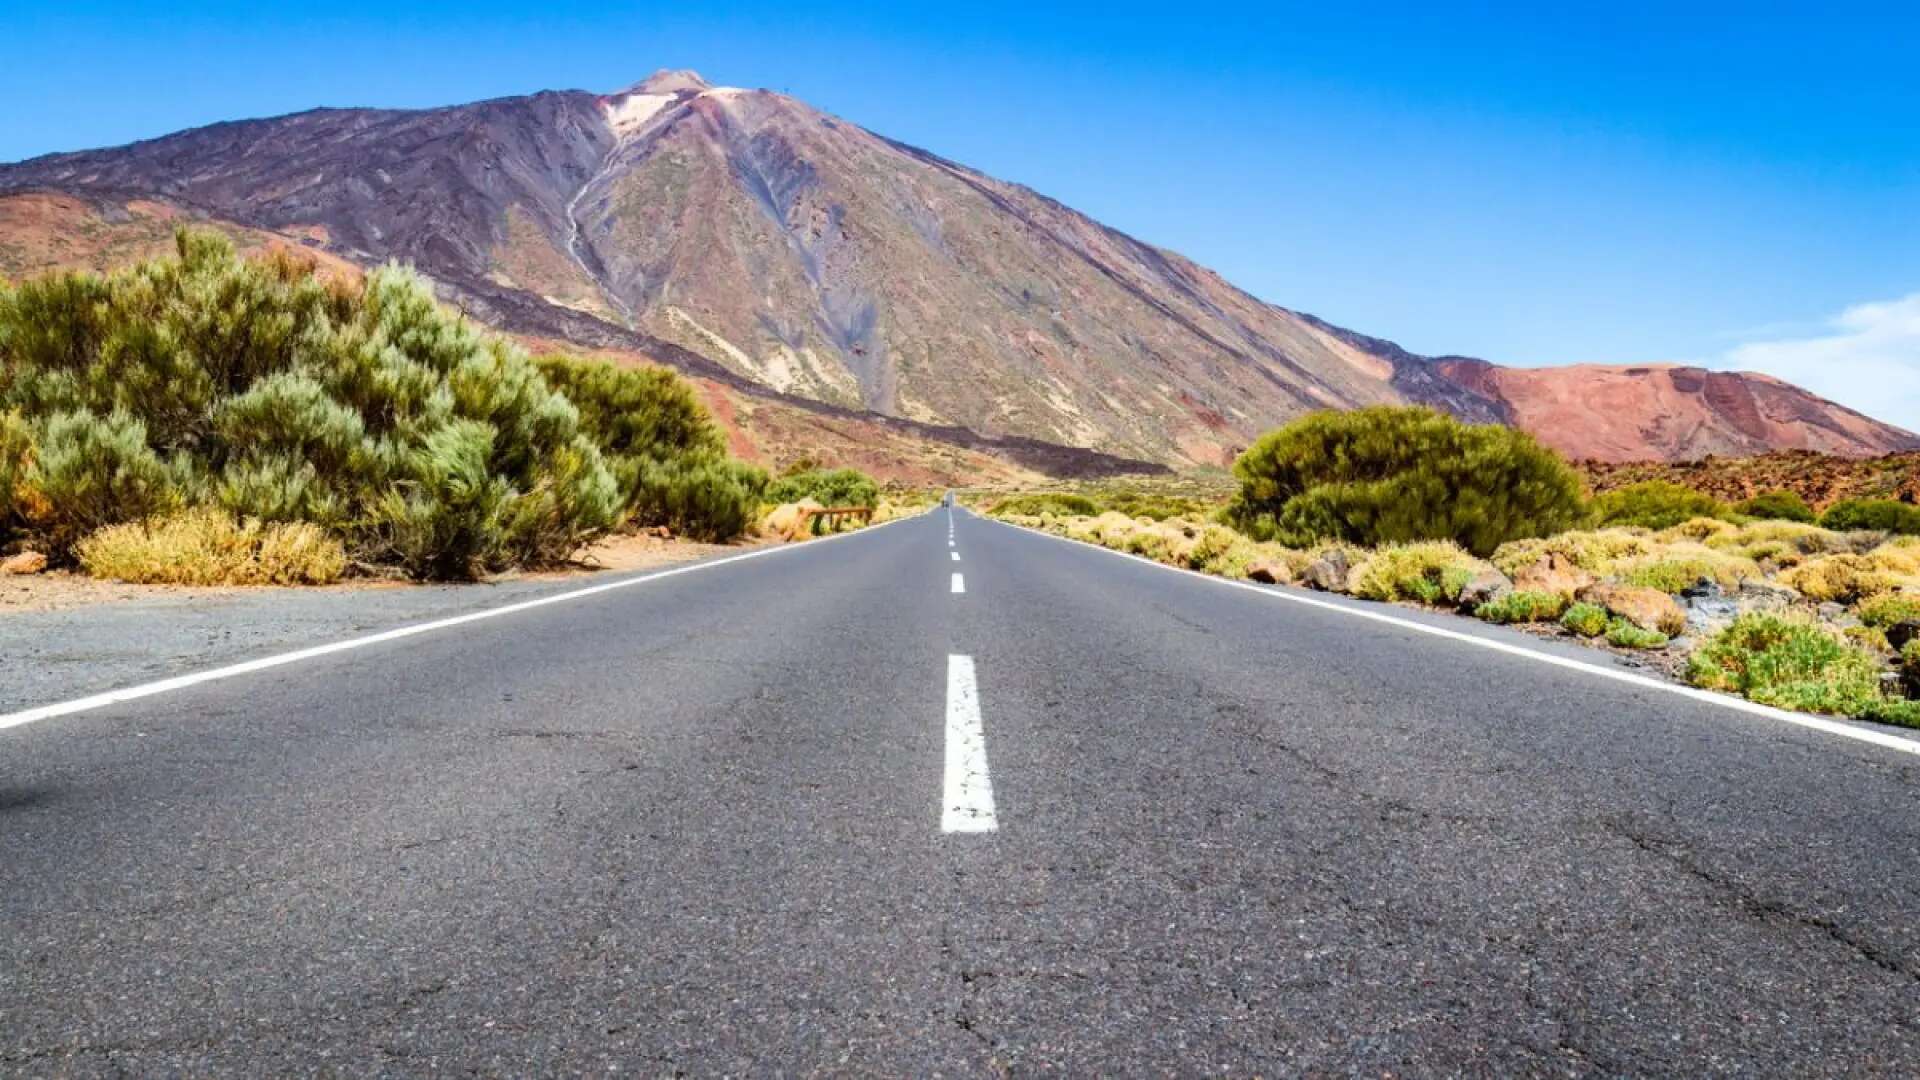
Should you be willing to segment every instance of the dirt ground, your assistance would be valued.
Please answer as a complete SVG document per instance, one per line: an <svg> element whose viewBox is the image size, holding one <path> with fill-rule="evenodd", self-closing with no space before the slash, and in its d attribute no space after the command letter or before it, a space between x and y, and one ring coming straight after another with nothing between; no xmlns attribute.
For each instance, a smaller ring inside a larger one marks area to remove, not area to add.
<svg viewBox="0 0 1920 1080"><path fill-rule="evenodd" d="M22 613L55 611L105 604L158 600L186 600L257 593L259 588L137 585L95 579L76 572L53 571L29 575L0 575L0 616ZM710 544L644 535L618 535L605 538L583 550L571 566L548 570L510 573L487 579L488 584L522 581L549 581L589 577L604 573L642 570L765 545L773 541L755 539L730 545ZM308 593L377 590L405 590L419 587L410 582L356 577L334 585L301 589Z"/></svg>

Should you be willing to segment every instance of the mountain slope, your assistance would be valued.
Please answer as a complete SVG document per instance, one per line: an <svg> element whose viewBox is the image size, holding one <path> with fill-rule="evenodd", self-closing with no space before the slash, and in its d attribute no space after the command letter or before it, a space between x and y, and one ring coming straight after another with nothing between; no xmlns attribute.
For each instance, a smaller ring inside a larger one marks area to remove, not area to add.
<svg viewBox="0 0 1920 1080"><path fill-rule="evenodd" d="M1913 436L1769 376L1671 365L1624 367L1581 365L1547 368L1508 368L1477 360L1445 359L1435 364L1442 374L1499 402L1508 420L1571 457L1616 462L1663 458L1742 457L1782 450L1808 450L1848 457L1874 456L1914 449ZM1647 454L1647 447L1681 447L1684 454Z"/></svg>
<svg viewBox="0 0 1920 1080"><path fill-rule="evenodd" d="M1550 369L1521 377L1473 360L1433 360L1255 299L1192 261L1133 239L1036 193L874 134L777 93L711 87L689 72L663 72L617 95L553 92L427 111L329 110L207 127L121 148L60 155L0 168L0 192L45 189L109 199L159 198L248 227L299 232L361 263L394 257L415 261L475 313L509 329L600 346L651 350L706 375L724 375L837 406L1179 464L1220 464L1262 431L1310 409L1408 401L1431 403L1469 419L1514 421L1579 456L1682 457L1715 450L1807 445L1864 456L1920 445L1914 437L1780 384L1737 374L1679 382L1641 369ZM1576 399L1595 379L1643 389L1610 398L1640 412L1605 416L1604 437L1589 439L1549 402Z"/></svg>
<svg viewBox="0 0 1920 1080"><path fill-rule="evenodd" d="M883 480L921 486L1020 485L1055 478L1086 478L1162 470L1163 466L1017 437L989 437L957 427L933 425L847 409L775 392L658 341L639 347L621 343L587 350L597 357L621 365L660 364L681 368L728 438L735 455L777 469L802 461L860 468ZM154 199L92 200L62 194L34 193L0 195L0 278L19 278L57 270L105 271L174 252L174 226L186 223L223 232L244 254L300 245L317 259L323 273L356 277L361 271L355 264L317 249L310 230L277 231L234 224ZM535 353L580 352L579 343L523 334L521 341ZM606 336L638 337L605 325Z"/></svg>

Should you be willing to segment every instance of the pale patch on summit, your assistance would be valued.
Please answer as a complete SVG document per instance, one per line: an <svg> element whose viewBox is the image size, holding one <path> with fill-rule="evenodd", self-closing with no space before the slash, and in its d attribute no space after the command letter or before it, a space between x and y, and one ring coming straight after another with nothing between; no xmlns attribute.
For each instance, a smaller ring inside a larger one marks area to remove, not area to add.
<svg viewBox="0 0 1920 1080"><path fill-rule="evenodd" d="M635 93L608 99L605 105L608 122L616 135L624 140L640 130L664 107L675 100L675 94L653 94Z"/></svg>

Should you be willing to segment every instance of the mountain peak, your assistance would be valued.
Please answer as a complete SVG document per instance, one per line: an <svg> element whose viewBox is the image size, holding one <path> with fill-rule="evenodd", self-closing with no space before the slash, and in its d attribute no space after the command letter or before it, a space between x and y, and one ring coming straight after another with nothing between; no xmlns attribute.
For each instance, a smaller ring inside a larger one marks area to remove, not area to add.
<svg viewBox="0 0 1920 1080"><path fill-rule="evenodd" d="M712 88L699 73L690 69L672 69L663 68L623 92L629 94L672 94L684 91L702 92Z"/></svg>
<svg viewBox="0 0 1920 1080"><path fill-rule="evenodd" d="M1311 409L1420 401L1472 420L1511 422L1570 456L1616 460L1741 455L1790 447L1866 457L1920 446L1920 439L1776 381L1683 367L1510 369L1462 358L1431 359L1258 300L1179 255L1146 245L1040 195L760 91L713 87L692 71L666 69L619 94L553 93L422 112L309 112L235 128L210 127L123 147L0 166L0 194L63 192L80 207L136 197L318 241L324 250L368 264L407 260L504 329L591 348L642 347L691 372L850 409L1178 465L1223 466L1263 432ZM0 198L0 239L48 235L44 206ZM397 161L420 163L401 180L387 170Z"/></svg>

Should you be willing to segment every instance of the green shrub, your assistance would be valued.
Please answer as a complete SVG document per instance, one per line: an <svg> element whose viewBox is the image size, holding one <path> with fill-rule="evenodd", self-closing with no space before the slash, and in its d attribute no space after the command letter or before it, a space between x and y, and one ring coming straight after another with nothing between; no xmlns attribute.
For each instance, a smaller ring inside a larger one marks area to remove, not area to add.
<svg viewBox="0 0 1920 1080"><path fill-rule="evenodd" d="M1883 630L1901 621L1920 620L1920 595L1908 593L1885 593L1863 600L1855 613L1866 626Z"/></svg>
<svg viewBox="0 0 1920 1080"><path fill-rule="evenodd" d="M1245 578L1248 566L1260 555L1256 545L1231 528L1208 523L1199 528L1186 560L1189 568L1233 578Z"/></svg>
<svg viewBox="0 0 1920 1080"><path fill-rule="evenodd" d="M826 507L864 506L877 506L879 499L879 490L873 479L857 469L842 468L831 470L808 469L786 474L773 481L766 491L766 498L777 503L790 503L810 497Z"/></svg>
<svg viewBox="0 0 1920 1080"><path fill-rule="evenodd" d="M537 358L537 367L549 386L566 397L578 411L580 426L610 460L637 457L663 460L684 455L714 455L725 451L725 440L688 382L666 368L617 366L608 362L554 355Z"/></svg>
<svg viewBox="0 0 1920 1080"><path fill-rule="evenodd" d="M1475 571L1484 565L1450 541L1382 546L1355 569L1350 584L1351 595L1379 601L1414 601L1431 605L1456 602L1462 589Z"/></svg>
<svg viewBox="0 0 1920 1080"><path fill-rule="evenodd" d="M727 457L725 439L687 381L659 367L625 367L599 361L549 355L536 361L545 380L578 409L580 427L598 446L617 482L624 514L637 526L666 526L680 534L708 541L724 541L739 536L751 524L768 482L763 470Z"/></svg>
<svg viewBox="0 0 1920 1080"><path fill-rule="evenodd" d="M325 585L339 579L348 562L342 544L317 526L305 523L263 523L256 520L240 521L215 508L202 508L159 519L107 526L81 539L74 547L81 567L92 576L136 583L192 585Z"/></svg>
<svg viewBox="0 0 1920 1080"><path fill-rule="evenodd" d="M1528 591L1514 591L1501 598L1479 605L1474 611L1475 616L1484 621L1502 624L1549 622L1558 619L1569 606L1569 600L1560 594Z"/></svg>
<svg viewBox="0 0 1920 1080"><path fill-rule="evenodd" d="M20 511L17 491L27 469L32 442L31 434L24 418L18 412L0 412L0 544L4 544L19 527L18 515Z"/></svg>
<svg viewBox="0 0 1920 1080"><path fill-rule="evenodd" d="M1023 516L1036 517L1046 515L1060 516L1089 517L1099 514L1102 510L1093 500L1082 495L1066 493L1031 493L1010 496L999 500L987 512L996 516Z"/></svg>
<svg viewBox="0 0 1920 1080"><path fill-rule="evenodd" d="M1892 652L1891 645L1883 629L1865 625L1848 625L1841 628L1842 635L1847 641L1879 654Z"/></svg>
<svg viewBox="0 0 1920 1080"><path fill-rule="evenodd" d="M1910 504L1890 499L1849 499L1836 502L1821 515L1819 523L1822 527L1836 531L1870 530L1911 535L1920 534L1920 509Z"/></svg>
<svg viewBox="0 0 1920 1080"><path fill-rule="evenodd" d="M1809 621L1758 611L1741 616L1697 650L1689 660L1688 679L1696 686L1742 694L1755 701L1783 708L1911 724L1920 721L1920 703L1890 698L1881 691L1881 664L1867 651L1847 644Z"/></svg>
<svg viewBox="0 0 1920 1080"><path fill-rule="evenodd" d="M1571 605L1562 615L1560 621L1563 627L1583 637L1597 637L1607 632L1609 628L1609 615L1606 609L1595 604L1579 602Z"/></svg>
<svg viewBox="0 0 1920 1080"><path fill-rule="evenodd" d="M1665 647L1670 639L1666 635L1657 631L1642 628L1623 618L1616 617L1607 624L1605 637L1607 641L1615 647L1641 649L1653 649Z"/></svg>
<svg viewBox="0 0 1920 1080"><path fill-rule="evenodd" d="M1813 523L1817 515L1801 496L1791 491L1780 490L1759 494L1734 506L1735 513L1748 517L1762 519L1782 520L1800 523Z"/></svg>
<svg viewBox="0 0 1920 1080"><path fill-rule="evenodd" d="M1581 515L1579 478L1562 460L1523 432L1496 425L1469 425L1425 407L1379 407L1313 414L1265 435L1235 461L1234 472L1241 488L1226 511L1227 519L1249 536L1301 546L1328 539L1371 546L1446 539L1483 558L1511 539L1555 533L1576 524Z"/></svg>
<svg viewBox="0 0 1920 1080"><path fill-rule="evenodd" d="M172 473L148 444L145 423L126 412L116 411L104 416L84 410L56 412L34 427L32 456L19 482L22 500L30 504L30 528L56 551L63 551L80 537L106 525L159 513L180 505L181 495Z"/></svg>
<svg viewBox="0 0 1920 1080"><path fill-rule="evenodd" d="M1719 518L1728 511L1724 504L1705 494L1668 481L1652 480L1631 485L1599 495L1592 501L1591 512L1594 523L1599 526L1635 526L1658 530L1667 529L1697 518Z"/></svg>
<svg viewBox="0 0 1920 1080"><path fill-rule="evenodd" d="M716 455L686 455L663 462L644 461L632 480L634 487L628 501L634 509L635 523L644 526L665 525L679 535L710 542L723 542L743 534L753 522L768 483L765 471L739 460Z"/></svg>
<svg viewBox="0 0 1920 1080"><path fill-rule="evenodd" d="M218 234L182 231L174 255L109 275L59 274L0 288L0 417L0 470L15 474L0 509L0 530L20 529L58 558L83 534L186 504L210 502L244 518L317 524L339 536L355 559L393 562L419 575L458 576L560 560L625 517L647 520L701 518L682 531L723 537L751 518L758 491L751 475L726 460L723 441L686 384L664 371L555 360L534 363L516 346L439 307L427 282L408 270L387 266L355 285L319 279L311 262L285 254L242 262Z"/></svg>

